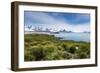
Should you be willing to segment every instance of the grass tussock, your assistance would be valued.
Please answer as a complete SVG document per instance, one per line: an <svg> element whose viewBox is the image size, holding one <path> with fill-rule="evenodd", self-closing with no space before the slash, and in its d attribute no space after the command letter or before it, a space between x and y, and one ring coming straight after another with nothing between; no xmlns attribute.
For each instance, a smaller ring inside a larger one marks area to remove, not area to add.
<svg viewBox="0 0 100 73"><path fill-rule="evenodd" d="M24 55L24 60L27 61L38 61L53 60L57 60L72 59L83 59L90 58L90 43L86 42L78 42L74 41L60 40L60 39L53 36L53 35L37 34L25 34L25 40L24 38L25 42L25 45L24 43L25 48Z"/></svg>

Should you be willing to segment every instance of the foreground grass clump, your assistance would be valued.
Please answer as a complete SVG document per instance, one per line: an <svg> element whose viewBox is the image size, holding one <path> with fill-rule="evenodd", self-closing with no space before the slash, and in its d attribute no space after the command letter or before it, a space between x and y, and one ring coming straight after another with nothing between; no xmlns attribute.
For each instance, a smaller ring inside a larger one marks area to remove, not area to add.
<svg viewBox="0 0 100 73"><path fill-rule="evenodd" d="M25 49L24 54L25 52L24 57L25 55L24 60L27 61L40 61L44 60L42 61L47 60L57 60L72 59L83 59L90 58L90 43L86 42L69 41L65 40L60 40L60 39L53 36L53 35L37 34L25 34L25 40L24 38L25 42L24 46L25 44Z"/></svg>

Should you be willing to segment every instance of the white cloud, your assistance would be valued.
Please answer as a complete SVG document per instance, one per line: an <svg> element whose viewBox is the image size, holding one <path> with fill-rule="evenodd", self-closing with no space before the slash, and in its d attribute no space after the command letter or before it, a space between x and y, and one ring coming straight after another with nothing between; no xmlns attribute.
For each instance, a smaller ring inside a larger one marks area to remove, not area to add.
<svg viewBox="0 0 100 73"><path fill-rule="evenodd" d="M69 31L80 32L88 31L89 33L90 29L90 24L89 23L83 24L74 25L73 23L73 25L71 24L66 23L63 19L61 20L57 19L52 16L51 16L48 14L40 12L41 13L34 12L33 14L31 11L31 14L30 12L28 16L32 18L31 19L41 22L43 24L36 24L31 22L31 25L39 26L43 28L50 28L53 32L54 28L56 31L65 29Z"/></svg>

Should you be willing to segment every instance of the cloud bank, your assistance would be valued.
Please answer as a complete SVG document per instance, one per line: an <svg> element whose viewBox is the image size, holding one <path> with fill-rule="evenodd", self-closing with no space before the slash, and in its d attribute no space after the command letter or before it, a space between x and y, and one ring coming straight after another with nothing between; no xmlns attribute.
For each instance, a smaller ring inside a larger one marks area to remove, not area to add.
<svg viewBox="0 0 100 73"><path fill-rule="evenodd" d="M55 31L63 30L64 29L68 31L79 32L84 32L85 31L90 32L90 15L88 14L84 14L80 13L82 14L76 13L56 13L52 12L54 13L50 12L39 12L25 11L24 14L24 21L25 27L32 25L32 27L37 27L38 26L43 28L44 29L48 28L52 30L52 31L57 30Z"/></svg>

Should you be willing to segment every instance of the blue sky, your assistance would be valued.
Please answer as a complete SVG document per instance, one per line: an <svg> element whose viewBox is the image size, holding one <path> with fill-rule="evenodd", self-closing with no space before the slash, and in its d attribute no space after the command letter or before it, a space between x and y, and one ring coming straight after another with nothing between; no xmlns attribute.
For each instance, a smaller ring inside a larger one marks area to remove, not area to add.
<svg viewBox="0 0 100 73"><path fill-rule="evenodd" d="M32 11L24 11L24 22L25 26L29 26L32 25L34 27L40 26L41 27L45 29L45 28L49 28L52 29L53 32L53 29L56 29L57 31L65 29L69 31L79 32L83 32L86 31L90 32L90 14L82 13L66 13L56 12L58 13L54 12L38 12L34 11L36 12Z"/></svg>

